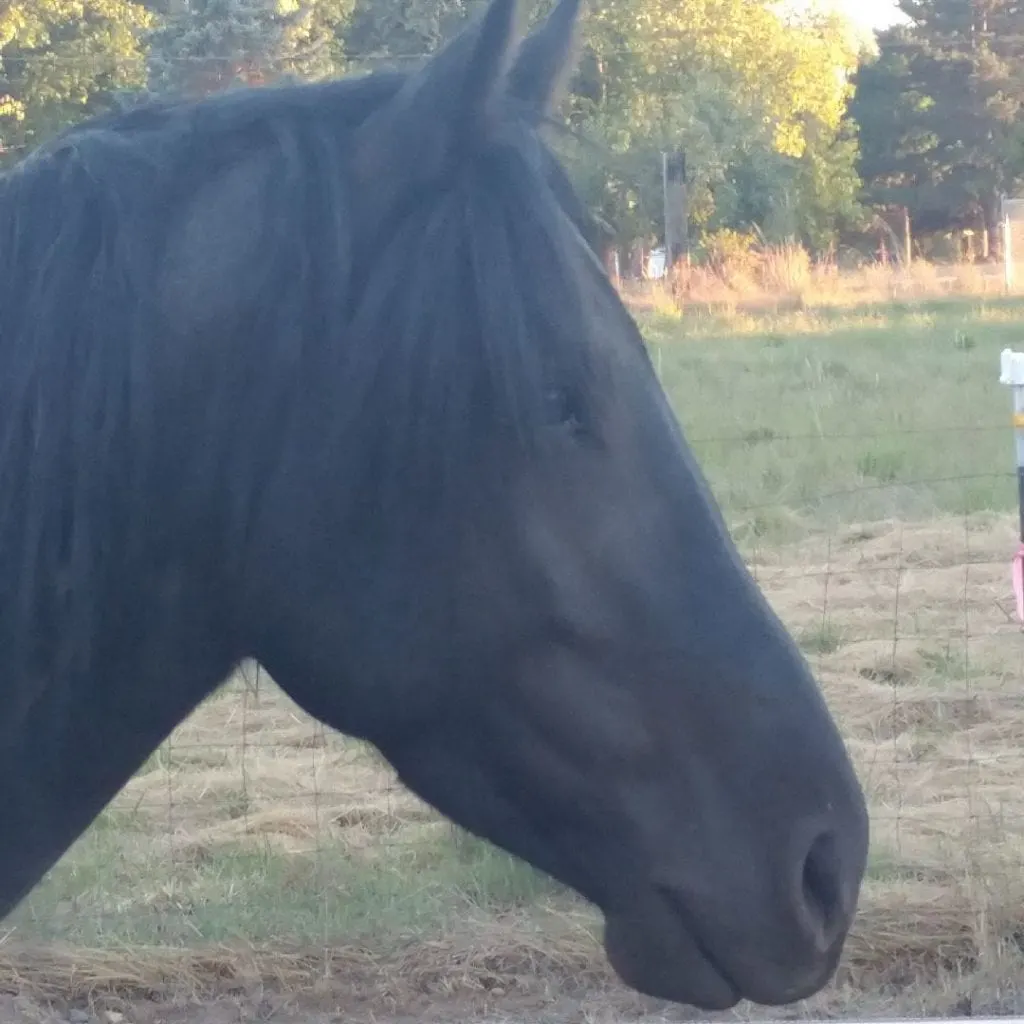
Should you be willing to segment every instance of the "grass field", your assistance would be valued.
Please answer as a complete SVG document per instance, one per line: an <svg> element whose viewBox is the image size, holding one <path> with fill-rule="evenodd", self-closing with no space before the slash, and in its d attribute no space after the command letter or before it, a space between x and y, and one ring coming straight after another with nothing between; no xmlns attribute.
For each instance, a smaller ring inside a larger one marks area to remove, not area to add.
<svg viewBox="0 0 1024 1024"><path fill-rule="evenodd" d="M839 982L821 997L774 1016L900 1013L978 1014L1024 1009L1024 641L1013 617L1008 573L1016 526L1008 393L997 383L999 349L1024 343L1024 301L974 300L724 319L638 313L663 379L726 515L769 597L808 654L848 738L873 807L873 852L861 913ZM224 1007L266 1020L309 1021L316 1012L357 1020L668 1020L689 1015L624 993L611 978L598 946L595 915L551 883L486 846L458 835L394 783L387 766L357 744L323 730L292 706L267 678L250 669L202 707L148 763L87 834L0 930L0 990L12 993L14 1013L43 1015L46 1001L89 1000L140 1020L216 1020Z"/></svg>

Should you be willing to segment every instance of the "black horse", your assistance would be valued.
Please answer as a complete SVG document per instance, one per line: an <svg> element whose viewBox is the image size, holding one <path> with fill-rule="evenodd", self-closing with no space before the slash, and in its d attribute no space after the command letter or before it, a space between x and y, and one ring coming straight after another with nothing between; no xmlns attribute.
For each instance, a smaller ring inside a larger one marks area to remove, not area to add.
<svg viewBox="0 0 1024 1024"><path fill-rule="evenodd" d="M196 102L153 103L69 130L0 179L0 916L28 892L172 730L248 656L258 660L293 699L326 724L377 745L410 788L448 817L577 889L605 913L607 953L622 979L639 990L712 1009L746 998L774 1005L811 995L833 976L855 909L869 841L864 799L841 738L804 660L743 565L660 387L638 331L595 257L586 214L541 133L571 52L578 0L565 0L518 50L512 43L517 0L495 0L486 15L417 73L233 92Z"/></svg>

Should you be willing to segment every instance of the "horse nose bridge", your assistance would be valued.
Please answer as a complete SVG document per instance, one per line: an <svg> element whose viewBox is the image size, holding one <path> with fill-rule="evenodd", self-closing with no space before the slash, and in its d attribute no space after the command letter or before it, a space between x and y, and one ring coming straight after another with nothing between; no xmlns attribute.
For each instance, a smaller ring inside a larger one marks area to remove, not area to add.
<svg viewBox="0 0 1024 1024"><path fill-rule="evenodd" d="M866 856L868 824L865 798L842 735L808 666L799 655L790 660L783 650L781 663L768 655L765 674L756 676L757 656L748 665L741 655L742 680L724 676L706 683L728 698L715 703L695 740L707 785L699 798L709 819L718 823L722 844L739 846L745 863L744 873L781 885L791 893L797 891L806 865L809 889L820 904L842 899L860 878ZM843 891L833 898L824 891L834 882Z"/></svg>
<svg viewBox="0 0 1024 1024"><path fill-rule="evenodd" d="M793 842L810 849L818 836L828 836L840 851L848 841L857 843L865 830L866 811L863 793L855 774L842 738L822 702L820 718L808 715L799 727L785 720L785 713L767 714L758 731L763 743L758 753L750 752L747 771L752 784L738 797L748 809L751 819L763 832L778 833L787 850Z"/></svg>

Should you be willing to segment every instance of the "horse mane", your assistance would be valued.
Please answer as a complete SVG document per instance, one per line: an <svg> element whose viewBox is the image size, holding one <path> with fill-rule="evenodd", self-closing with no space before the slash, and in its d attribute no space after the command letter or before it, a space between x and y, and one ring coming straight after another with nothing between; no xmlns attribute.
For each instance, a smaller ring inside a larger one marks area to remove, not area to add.
<svg viewBox="0 0 1024 1024"><path fill-rule="evenodd" d="M465 502L484 456L479 438L500 436L529 447L551 420L544 398L552 386L570 390L584 418L599 364L591 339L594 289L611 288L590 247L585 209L530 118L508 103L492 144L453 168L450 177L410 197L400 218L362 236L356 227L361 196L352 176L349 145L354 130L398 92L407 75L391 72L321 84L238 90L191 102L151 102L72 127L0 177L0 494L0 638L10 674L40 679L89 668L100 624L118 587L136 584L155 558L147 520L181 480L160 480L155 455L171 426L160 366L174 359L174 334L160 319L158 277L169 232L203 183L259 153L274 161L259 219L264 239L233 285L247 306L207 352L203 430L209 442L183 455L190 478L229 495L218 529L239 559L247 522L271 466L266 450L283 451L302 422L316 424L334 474L323 486L350 488L353 510L367 502L398 532L431 516L431 502ZM245 429L264 436L238 440ZM244 387L227 378L244 372Z"/></svg>

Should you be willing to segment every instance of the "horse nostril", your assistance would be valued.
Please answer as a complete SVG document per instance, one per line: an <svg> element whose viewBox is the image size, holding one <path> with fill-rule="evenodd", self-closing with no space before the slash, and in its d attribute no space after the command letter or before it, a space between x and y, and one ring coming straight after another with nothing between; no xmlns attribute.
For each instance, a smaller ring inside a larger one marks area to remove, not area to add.
<svg viewBox="0 0 1024 1024"><path fill-rule="evenodd" d="M809 917L826 948L832 944L837 930L842 927L843 917L842 913L841 870L836 841L832 833L825 832L818 835L812 843L804 861L802 875L802 895Z"/></svg>

